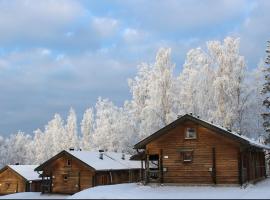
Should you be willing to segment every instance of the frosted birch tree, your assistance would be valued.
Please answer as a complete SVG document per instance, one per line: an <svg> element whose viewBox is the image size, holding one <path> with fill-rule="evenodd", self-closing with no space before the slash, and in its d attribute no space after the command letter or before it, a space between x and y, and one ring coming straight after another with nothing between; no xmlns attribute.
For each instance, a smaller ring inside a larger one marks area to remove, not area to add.
<svg viewBox="0 0 270 200"><path fill-rule="evenodd" d="M129 80L129 84L132 95L132 102L137 114L139 126L139 131L141 139L142 138L150 134L171 122L176 116L176 114L173 109L174 107L174 98L173 94L174 84L174 80L173 73L174 65L171 61L171 49L160 49L156 55L156 59L154 64L143 64L139 66L139 71L137 76L133 80Z"/></svg>
<svg viewBox="0 0 270 200"><path fill-rule="evenodd" d="M265 112L262 113L263 120L264 120L263 124L267 137L267 138L266 142L269 143L270 141L270 41L268 41L267 49L266 50L267 56L265 62L264 75L265 73L265 81L263 85L262 93L264 96L263 105L264 105L266 109Z"/></svg>
<svg viewBox="0 0 270 200"><path fill-rule="evenodd" d="M65 127L66 135L67 133L67 138L66 145L64 149L68 149L72 147L73 148L77 149L78 147L78 140L77 123L77 119L75 111L73 108L70 108L69 114L67 118L67 122Z"/></svg>
<svg viewBox="0 0 270 200"><path fill-rule="evenodd" d="M13 164L17 163L22 164L29 164L32 162L29 160L28 147L31 141L31 136L20 131L18 133L11 135L7 141L8 144L7 147L6 155L8 159L6 164Z"/></svg>
<svg viewBox="0 0 270 200"><path fill-rule="evenodd" d="M83 118L81 122L81 131L82 135L81 142L81 146L83 150L91 150L93 146L93 142L94 126L94 122L95 122L93 110L92 108L88 108L85 112L83 116Z"/></svg>
<svg viewBox="0 0 270 200"><path fill-rule="evenodd" d="M215 76L215 72L212 66L207 54L200 48L196 48L189 51L183 67L183 71L180 74L177 79L177 90L176 90L178 110L178 114L192 113L206 119L210 118L214 106L213 99L213 89L212 84Z"/></svg>
<svg viewBox="0 0 270 200"><path fill-rule="evenodd" d="M118 127L116 122L119 120L117 107L110 101L107 99L103 99L99 98L97 103L95 107L96 111L96 128L94 132L93 138L95 149L101 149L106 150L117 151L119 148L119 141L117 136L118 130L117 132Z"/></svg>
<svg viewBox="0 0 270 200"><path fill-rule="evenodd" d="M222 125L231 129L234 127L235 123L240 121L240 115L244 106L242 100L246 97L242 97L243 83L244 76L245 70L245 64L244 57L239 54L239 44L240 40L234 38L228 37L224 39L223 44L218 41L211 41L207 43L208 51L214 65L217 66L217 70L215 79L213 83L214 87L214 98L216 105L216 110L214 114L214 118L218 120L216 122Z"/></svg>

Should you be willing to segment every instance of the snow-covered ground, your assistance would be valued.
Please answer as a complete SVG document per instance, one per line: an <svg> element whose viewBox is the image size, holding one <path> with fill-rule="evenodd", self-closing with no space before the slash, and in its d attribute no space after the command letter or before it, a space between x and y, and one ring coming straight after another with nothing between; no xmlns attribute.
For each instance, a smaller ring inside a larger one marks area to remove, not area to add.
<svg viewBox="0 0 270 200"><path fill-rule="evenodd" d="M262 199L270 199L270 178L265 180L260 182L255 185L250 185L245 188L238 187L236 186L232 187L212 186L151 186L145 186L137 184L124 184L105 186L100 186L88 189L75 194L67 198L71 199L85 199L89 198L102 199L139 199L173 199L177 198L192 199L196 198L209 199L227 198L240 199L255 199L253 198Z"/></svg>
<svg viewBox="0 0 270 200"><path fill-rule="evenodd" d="M229 186L185 186L145 186L138 184L134 183L130 184L120 184L116 185L100 186L84 190L71 196L69 195L47 194L42 194L35 192L31 192L19 193L3 196L0 197L0 199L66 199L64 198L71 199L130 199L179 199L183 198L184 199L224 199L270 199L270 178L269 178L254 185L249 185L245 188L234 186L229 187Z"/></svg>
<svg viewBox="0 0 270 200"><path fill-rule="evenodd" d="M18 193L2 196L0 196L0 199L64 199L71 195L67 195L53 194L42 194L38 192L24 192L22 193Z"/></svg>

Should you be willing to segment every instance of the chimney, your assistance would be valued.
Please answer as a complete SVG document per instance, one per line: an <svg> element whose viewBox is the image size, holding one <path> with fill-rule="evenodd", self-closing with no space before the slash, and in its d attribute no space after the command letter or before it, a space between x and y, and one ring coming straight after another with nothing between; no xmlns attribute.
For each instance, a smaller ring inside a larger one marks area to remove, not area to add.
<svg viewBox="0 0 270 200"><path fill-rule="evenodd" d="M70 151L74 151L75 150L74 147L70 147L69 150Z"/></svg>
<svg viewBox="0 0 270 200"><path fill-rule="evenodd" d="M124 160L125 160L125 154L123 152L122 155L121 159Z"/></svg>
<svg viewBox="0 0 270 200"><path fill-rule="evenodd" d="M182 115L177 115L177 117L178 119L182 117Z"/></svg>
<svg viewBox="0 0 270 200"><path fill-rule="evenodd" d="M20 165L18 161L17 163L14 164L16 165Z"/></svg>
<svg viewBox="0 0 270 200"><path fill-rule="evenodd" d="M104 150L99 150L99 159L103 160L103 156Z"/></svg>

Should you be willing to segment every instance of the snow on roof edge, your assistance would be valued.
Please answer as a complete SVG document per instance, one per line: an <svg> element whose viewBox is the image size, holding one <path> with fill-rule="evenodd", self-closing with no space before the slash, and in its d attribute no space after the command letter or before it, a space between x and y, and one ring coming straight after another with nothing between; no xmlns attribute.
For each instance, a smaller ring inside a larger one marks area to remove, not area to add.
<svg viewBox="0 0 270 200"><path fill-rule="evenodd" d="M28 181L41 180L41 178L40 178L38 173L35 171L33 170L39 165L6 165L9 167L13 170L18 174L24 178Z"/></svg>

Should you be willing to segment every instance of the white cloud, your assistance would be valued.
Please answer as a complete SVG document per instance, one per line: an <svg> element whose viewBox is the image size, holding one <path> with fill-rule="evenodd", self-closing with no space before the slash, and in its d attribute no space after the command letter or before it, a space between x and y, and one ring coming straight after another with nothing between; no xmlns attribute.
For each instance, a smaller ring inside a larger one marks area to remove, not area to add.
<svg viewBox="0 0 270 200"><path fill-rule="evenodd" d="M210 25L211 26L217 26L229 20L237 19L239 17L244 13L247 6L247 1L243 0L221 0L217 1L209 0L204 1L198 0L190 0L186 1L172 0L165 1L159 0L147 0L149 1L139 0L134 1L120 1L119 4L121 3L126 8L126 12L123 12L122 16L135 16L136 22L139 27L142 27L148 30L158 30L162 32L175 31L186 31L201 28L205 28Z"/></svg>
<svg viewBox="0 0 270 200"><path fill-rule="evenodd" d="M35 39L46 39L54 37L56 33L57 34L64 29L76 19L81 16L85 11L83 7L76 1L70 0L48 0L44 1L30 0L15 0L11 1L1 0L0 3L0 41L3 43L13 42L9 40L19 40L23 38L29 41L35 41Z"/></svg>
<svg viewBox="0 0 270 200"><path fill-rule="evenodd" d="M131 28L126 28L124 31L123 36L124 40L129 43L135 43L142 42L148 35L148 34L140 30Z"/></svg>
<svg viewBox="0 0 270 200"><path fill-rule="evenodd" d="M104 17L93 17L92 21L92 25L93 29L97 32L99 36L103 37L107 37L113 35L117 30L119 26L119 24L117 20L112 18Z"/></svg>

